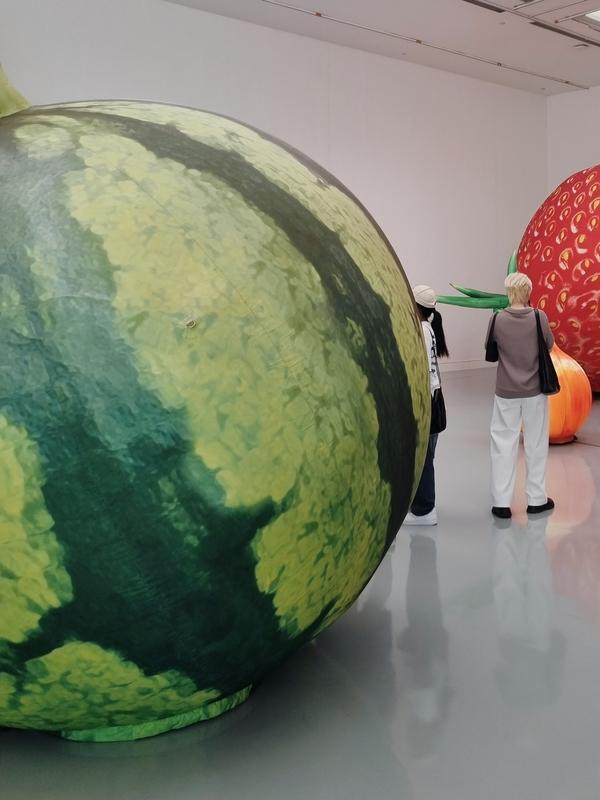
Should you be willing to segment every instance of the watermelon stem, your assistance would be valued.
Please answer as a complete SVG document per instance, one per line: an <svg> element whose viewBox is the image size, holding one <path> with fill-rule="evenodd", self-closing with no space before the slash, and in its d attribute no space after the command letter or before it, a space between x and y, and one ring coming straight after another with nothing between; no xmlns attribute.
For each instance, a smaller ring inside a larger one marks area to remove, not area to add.
<svg viewBox="0 0 600 800"><path fill-rule="evenodd" d="M31 106L20 93L12 86L0 64L0 117L8 116Z"/></svg>

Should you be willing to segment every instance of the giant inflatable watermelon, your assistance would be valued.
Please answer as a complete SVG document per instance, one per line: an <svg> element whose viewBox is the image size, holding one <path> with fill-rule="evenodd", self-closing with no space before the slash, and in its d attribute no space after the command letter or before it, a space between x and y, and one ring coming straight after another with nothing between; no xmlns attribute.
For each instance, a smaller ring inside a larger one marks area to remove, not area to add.
<svg viewBox="0 0 600 800"><path fill-rule="evenodd" d="M560 184L542 204L527 226L518 250L518 268L530 276L533 284L532 303L546 311L558 345L583 367L590 380L593 391L600 392L600 164L574 174Z"/></svg>
<svg viewBox="0 0 600 800"><path fill-rule="evenodd" d="M0 726L56 731L75 740L119 740L150 735L222 713L243 700L262 675L344 612L372 575L403 520L420 475L429 426L428 373L421 331L403 271L382 233L358 201L328 173L286 145L237 122L205 112L141 102L83 102L32 109L0 79Z"/></svg>

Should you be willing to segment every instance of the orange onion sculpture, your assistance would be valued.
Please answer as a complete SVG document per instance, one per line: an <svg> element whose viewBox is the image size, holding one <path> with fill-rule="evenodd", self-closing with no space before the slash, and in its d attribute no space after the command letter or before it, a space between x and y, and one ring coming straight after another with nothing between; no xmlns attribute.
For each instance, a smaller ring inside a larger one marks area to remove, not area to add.
<svg viewBox="0 0 600 800"><path fill-rule="evenodd" d="M551 444L563 444L573 441L577 432L586 421L592 407L592 392L590 382L584 370L576 360L572 358L555 345L551 353L552 359L559 378L561 389L559 393L550 397L549 419L549 436Z"/></svg>

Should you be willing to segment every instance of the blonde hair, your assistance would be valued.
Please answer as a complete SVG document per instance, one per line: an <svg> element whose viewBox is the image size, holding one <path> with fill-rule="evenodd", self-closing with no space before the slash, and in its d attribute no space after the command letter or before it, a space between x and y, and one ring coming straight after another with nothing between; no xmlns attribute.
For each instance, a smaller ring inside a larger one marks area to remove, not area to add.
<svg viewBox="0 0 600 800"><path fill-rule="evenodd" d="M530 299L532 288L532 282L528 276L520 272L516 272L507 276L504 283L510 303L511 305L520 304L527 305Z"/></svg>

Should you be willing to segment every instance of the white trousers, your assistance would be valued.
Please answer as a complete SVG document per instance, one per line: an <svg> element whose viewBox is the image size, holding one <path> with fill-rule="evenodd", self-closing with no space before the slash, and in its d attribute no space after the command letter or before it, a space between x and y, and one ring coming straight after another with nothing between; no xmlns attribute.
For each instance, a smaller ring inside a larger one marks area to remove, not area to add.
<svg viewBox="0 0 600 800"><path fill-rule="evenodd" d="M549 446L548 397L541 394L530 398L505 399L495 396L494 407L491 425L491 476L493 505L499 507L510 507L513 499L520 432L523 425L524 445L527 472L526 491L529 505L541 505L547 502L545 475Z"/></svg>

